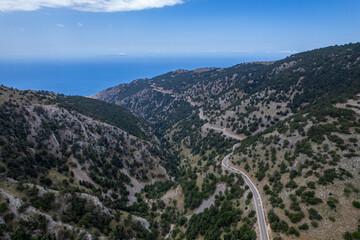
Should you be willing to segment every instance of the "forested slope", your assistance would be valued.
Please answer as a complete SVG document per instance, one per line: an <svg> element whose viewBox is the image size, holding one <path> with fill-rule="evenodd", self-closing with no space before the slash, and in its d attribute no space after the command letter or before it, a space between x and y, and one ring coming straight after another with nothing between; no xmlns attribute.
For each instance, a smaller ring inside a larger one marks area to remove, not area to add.
<svg viewBox="0 0 360 240"><path fill-rule="evenodd" d="M162 135L169 140L169 148L181 158L180 170L183 177L190 169L195 174L190 178L182 177L178 180L184 198L184 211L192 211L211 195L219 184L232 185L224 180L214 182L208 178L213 175L220 180L225 173L221 168L220 161L225 154L229 152L235 142L209 129L222 129L233 134L248 136L236 151L231 161L234 166L250 174L250 178L256 183L264 200L267 219L271 226L271 236L277 239L328 239L351 239L357 237L360 214L357 208L359 199L359 159L360 151L358 147L359 117L358 95L360 91L360 43L328 47L292 55L280 61L245 63L228 68L208 68L192 70L178 70L149 79L139 80L102 91L93 97L123 106L136 114L149 120L159 128ZM204 231L200 233L207 239L212 239ZM237 234L230 229L230 238ZM242 210L249 211L239 201ZM191 226L184 232L195 231ZM232 221L243 223L246 219ZM221 214L217 213L217 218L222 219ZM192 235L186 235L190 240Z"/></svg>
<svg viewBox="0 0 360 240"><path fill-rule="evenodd" d="M125 225L124 218L129 212L146 218L146 210L137 197L146 184L168 181L176 171L176 159L162 148L158 140L145 122L119 106L81 97L67 97L45 92L25 91L0 87L0 157L1 183L0 194L2 223L0 233L2 238L27 239L31 236L45 236L50 239L59 234L65 238L95 235L131 237L139 234L154 238L150 231L151 225L144 219L146 228L137 225L135 220L130 217ZM125 232L117 233L118 229Z"/></svg>
<svg viewBox="0 0 360 240"><path fill-rule="evenodd" d="M89 98L59 95L47 92L23 91L0 87L0 178L0 231L1 237L59 239L100 237L106 239L233 239L254 240L260 236L256 212L252 202L253 194L241 176L223 169L222 160L231 155L228 164L246 173L260 192L271 239L359 239L360 199L360 43L318 49L292 55L279 61L244 63L228 68L206 68L191 70L177 70L149 79L141 79L104 90Z"/></svg>

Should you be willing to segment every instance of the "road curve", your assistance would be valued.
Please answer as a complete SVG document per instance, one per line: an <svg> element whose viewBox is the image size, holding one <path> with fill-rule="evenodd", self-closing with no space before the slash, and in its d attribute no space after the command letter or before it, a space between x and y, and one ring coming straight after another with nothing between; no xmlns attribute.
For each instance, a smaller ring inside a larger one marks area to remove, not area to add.
<svg viewBox="0 0 360 240"><path fill-rule="evenodd" d="M232 152L225 156L222 162L222 166L232 172L239 174L241 174L245 182L249 187L253 195L252 201L253 201L254 208L256 212L259 224L260 238L262 240L270 240L268 232L266 225L265 216L262 202L261 197L255 185L245 173L229 165L228 166L228 162L235 149L241 144L237 143L232 147ZM206 123L203 127L217 131L222 132L225 136L239 140L244 140L245 136L235 134L226 130L226 128L221 128L213 126L208 123ZM199 110L199 117L203 120L207 119L204 115L201 107Z"/></svg>
<svg viewBox="0 0 360 240"><path fill-rule="evenodd" d="M265 217L262 200L260 195L255 185L245 173L229 165L228 166L228 162L235 149L239 146L239 142L232 147L232 152L225 156L222 161L222 166L226 169L234 173L241 174L245 182L249 187L253 194L252 201L257 215L257 219L259 224L260 238L262 240L270 240L268 232L266 225ZM245 136L236 134L228 131L224 128L220 128L207 123L202 127L206 128L211 129L222 132L225 136L239 140L244 140ZM171 92L156 88L155 85L150 86L156 91L161 92L165 94L171 94ZM204 116L202 108L199 108L199 118L203 120L208 120L206 116ZM196 103L192 102L190 96L185 99L193 106L200 106L201 104Z"/></svg>
<svg viewBox="0 0 360 240"><path fill-rule="evenodd" d="M242 140L247 137L243 135L239 135L229 131L224 127L225 128L221 128L217 126L213 125L209 123L205 123L203 126L203 128L207 129L211 129L215 131L220 132L224 135L228 137L233 138L237 140ZM204 116L202 107L201 109L200 107L199 112L199 118L203 120L208 120L208 118Z"/></svg>
<svg viewBox="0 0 360 240"><path fill-rule="evenodd" d="M262 202L261 197L255 185L245 173L229 165L228 166L228 162L235 149L241 144L237 143L232 147L232 152L225 156L222 162L222 166L232 172L239 174L241 174L245 182L249 187L253 195L252 201L253 201L254 208L256 212L259 225L260 237L261 240L270 240L268 232L266 225L265 216ZM227 131L226 128L220 128L216 126L211 125L207 123L202 127L206 128L211 129L222 132L226 136L238 140L242 140L247 136L240 135ZM203 109L201 107L199 110L199 118L203 120L207 120L203 113Z"/></svg>
<svg viewBox="0 0 360 240"><path fill-rule="evenodd" d="M270 240L266 225L265 216L263 206L261 199L261 197L255 185L249 178L245 173L227 164L230 158L230 156L234 153L232 152L227 155L226 155L222 161L222 166L230 171L234 173L241 174L245 182L249 187L253 195L252 201L256 212L259 225L260 237L261 240ZM233 147L233 151L237 148L239 144L235 144Z"/></svg>

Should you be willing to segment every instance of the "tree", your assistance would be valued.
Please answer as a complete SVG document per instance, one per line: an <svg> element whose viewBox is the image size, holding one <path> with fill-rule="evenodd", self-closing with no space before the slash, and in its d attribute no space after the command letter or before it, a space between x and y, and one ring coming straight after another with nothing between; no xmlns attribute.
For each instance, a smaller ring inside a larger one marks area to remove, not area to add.
<svg viewBox="0 0 360 240"><path fill-rule="evenodd" d="M20 228L16 230L11 236L11 240L18 240L31 239L31 235L29 234L28 234L21 229Z"/></svg>
<svg viewBox="0 0 360 240"><path fill-rule="evenodd" d="M359 208L360 208L360 202L358 201L353 201L352 203L354 207Z"/></svg>

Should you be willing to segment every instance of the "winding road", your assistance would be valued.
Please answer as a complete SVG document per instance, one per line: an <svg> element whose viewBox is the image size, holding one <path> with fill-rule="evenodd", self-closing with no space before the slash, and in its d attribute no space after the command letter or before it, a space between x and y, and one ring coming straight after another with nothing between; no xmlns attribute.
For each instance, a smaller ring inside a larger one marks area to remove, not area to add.
<svg viewBox="0 0 360 240"><path fill-rule="evenodd" d="M252 193L253 193L253 197L252 200L254 208L256 212L259 225L260 237L261 240L268 240L270 239L266 225L265 216L263 206L261 199L261 197L255 185L248 177L245 173L229 165L228 162L233 152L232 152L227 155L226 155L222 161L222 166L230 171L234 173L241 174L245 182L249 187ZM235 144L233 147L233 151L237 148L239 144Z"/></svg>
<svg viewBox="0 0 360 240"><path fill-rule="evenodd" d="M230 138L233 138L237 140L242 140L247 137L244 135L239 135L232 132L231 132L224 127L222 128L218 127L207 122L207 123L204 124L202 128L209 129L211 129L215 131L220 132L224 135ZM203 111L201 107L199 110L199 118L203 120L209 120L204 116Z"/></svg>
<svg viewBox="0 0 360 240"><path fill-rule="evenodd" d="M222 161L222 166L229 171L234 173L241 174L245 182L249 187L253 195L252 200L254 208L256 212L259 225L260 239L263 240L270 240L268 230L266 223L263 205L259 192L255 185L245 173L229 165L228 162L230 158L233 154L235 150L240 144L238 143L232 147L232 152L225 156ZM225 136L238 140L243 140L246 136L233 133L229 131L225 128L221 128L208 123L203 125L203 128L207 129L211 129L215 131L221 132ZM199 107L199 118L203 120L209 120L203 113L203 109ZM200 106L200 104L192 102L190 97L186 97L187 101L193 106ZM152 86L154 90L161 92L165 94L171 94L167 91L166 93L164 90L159 89L154 86Z"/></svg>
<svg viewBox="0 0 360 240"><path fill-rule="evenodd" d="M262 200L260 195L255 185L245 173L229 165L228 162L230 158L235 150L240 144L238 143L232 147L232 152L225 156L222 161L222 166L226 169L234 173L241 174L245 182L249 187L253 195L252 201L254 208L256 212L259 225L260 239L263 240L270 240L267 227L266 226L266 222L265 217ZM217 131L222 132L225 136L239 140L243 140L246 136L240 135L235 134L226 130L226 128L220 128L206 123L203 127ZM202 108L200 108L199 116L203 121L208 119L204 116Z"/></svg>

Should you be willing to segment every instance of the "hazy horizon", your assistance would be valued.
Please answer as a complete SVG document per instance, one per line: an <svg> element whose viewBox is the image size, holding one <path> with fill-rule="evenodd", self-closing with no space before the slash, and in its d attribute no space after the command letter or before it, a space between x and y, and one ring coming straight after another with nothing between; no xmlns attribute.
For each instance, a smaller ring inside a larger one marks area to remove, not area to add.
<svg viewBox="0 0 360 240"><path fill-rule="evenodd" d="M139 78L148 78L180 68L191 69L202 67L227 67L244 62L277 60L296 53L329 46L346 44L360 41L360 32L353 29L360 29L360 2L348 0L340 1L310 1L294 2L281 0L271 1L260 0L251 2L226 0L222 1L210 0L112 0L108 1L90 0L14 0L0 3L0 84L21 89L47 90L68 94L89 95L112 86Z"/></svg>
<svg viewBox="0 0 360 240"><path fill-rule="evenodd" d="M97 56L178 57L208 57L213 56L226 57L277 54L290 54L327 46L343 44L360 41L360 32L353 29L360 29L360 2L352 0L312 1L295 2L282 0L272 1L261 0L248 2L226 0L222 1L210 0L165 0L147 1L133 0L129 1L119 0L103 1L51 0L29 0L25 2L21 0L0 3L0 55L2 59L39 59L85 58Z"/></svg>
<svg viewBox="0 0 360 240"><path fill-rule="evenodd" d="M109 57L70 59L39 60L35 61L27 59L6 61L0 61L0 84L22 90L43 90L70 95L78 95L85 96L92 95L107 88L115 86L122 83L128 83L134 80L142 78L151 78L155 76L179 69L194 70L192 69L207 67L230 67L234 65L246 62L278 60L285 56L265 56L261 57L214 57L210 58L202 57L119 57Z"/></svg>

